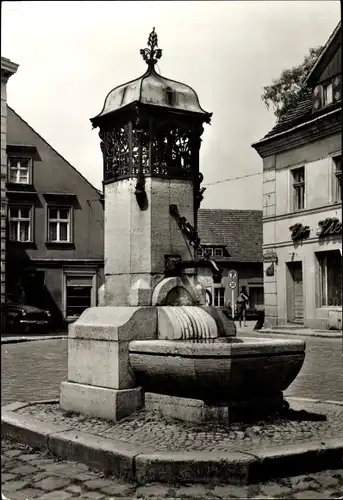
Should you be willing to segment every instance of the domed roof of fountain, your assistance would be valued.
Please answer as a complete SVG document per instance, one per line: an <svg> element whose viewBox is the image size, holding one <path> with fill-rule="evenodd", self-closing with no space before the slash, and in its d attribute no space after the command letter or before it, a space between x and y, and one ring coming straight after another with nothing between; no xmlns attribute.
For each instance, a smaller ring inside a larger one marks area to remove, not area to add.
<svg viewBox="0 0 343 500"><path fill-rule="evenodd" d="M199 99L196 92L189 86L183 83L166 78L158 74L155 70L155 65L162 55L162 51L158 46L158 39L154 27L148 38L148 48L141 49L140 53L148 66L147 70L143 75L136 79L115 87L106 97L102 111L94 118L90 121L96 120L104 116L122 109L127 106L135 102L165 108L172 110L191 113L196 113L205 117L205 121L209 121L212 114L207 112L200 106Z"/></svg>

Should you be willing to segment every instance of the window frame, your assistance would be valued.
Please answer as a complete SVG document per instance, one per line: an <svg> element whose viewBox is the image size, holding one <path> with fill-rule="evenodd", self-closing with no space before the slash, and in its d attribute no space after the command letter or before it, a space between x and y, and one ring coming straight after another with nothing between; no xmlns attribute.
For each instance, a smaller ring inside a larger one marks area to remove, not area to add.
<svg viewBox="0 0 343 500"><path fill-rule="evenodd" d="M217 287L213 287L213 292L212 296L213 306L218 307L224 307L225 305L225 286L219 286ZM218 291L223 291L222 298L220 294L220 292L217 296ZM216 301L217 297L219 299L218 304L217 306L217 301ZM221 298L222 300L222 305L221 302Z"/></svg>
<svg viewBox="0 0 343 500"><path fill-rule="evenodd" d="M335 154L331 156L332 166L332 185L333 183L332 190L332 202L336 204L337 203L341 203L342 201L342 176L341 153L337 154ZM339 159L340 161L340 170L337 170L337 165L336 160Z"/></svg>
<svg viewBox="0 0 343 500"><path fill-rule="evenodd" d="M223 249L220 247L218 247L214 249L214 257L223 257ZM218 252L220 253L217 253Z"/></svg>
<svg viewBox="0 0 343 500"><path fill-rule="evenodd" d="M341 267L342 265L342 256L339 250L328 250L324 251L316 252L316 257L318 273L318 281L317 288L318 292L317 297L317 308L325 308L342 307L342 291L341 294L341 304L335 305L328 305L329 300L328 271L327 259L330 252L336 252L340 256L341 260ZM342 273L342 267L341 269L341 275Z"/></svg>
<svg viewBox="0 0 343 500"><path fill-rule="evenodd" d="M8 229L8 237L9 241L17 243L34 243L34 205L29 203L9 203L8 206L8 218L7 216L9 226ZM11 222L15 222L19 223L17 227L17 236L20 235L20 222L22 221L29 222L29 240L11 239L11 230L10 228ZM29 208L29 218L17 217L11 217L11 209L16 207L19 211L24 208Z"/></svg>
<svg viewBox="0 0 343 500"><path fill-rule="evenodd" d="M322 99L323 107L326 107L334 103L334 98L333 81L331 80L323 84L322 85ZM330 88L331 86L331 100L330 102L326 102L326 89Z"/></svg>
<svg viewBox="0 0 343 500"><path fill-rule="evenodd" d="M29 185L33 185L32 184L33 159L29 156L10 154L11 155L7 155L7 182L11 184L21 185L25 186ZM16 160L17 164L17 175L19 172L19 180L20 178L20 166L18 169L18 164L23 160L28 161L27 174L27 182L21 182L17 180L12 180L11 177L10 173L12 169L11 165L10 167L11 160Z"/></svg>
<svg viewBox="0 0 343 500"><path fill-rule="evenodd" d="M291 178L291 212L298 212L306 209L306 170L305 165L299 165L291 169L290 168ZM300 208L296 206L296 202L297 188L300 188L303 187L303 206ZM303 181L296 181L295 176L296 172L302 170L304 174L303 177Z"/></svg>
<svg viewBox="0 0 343 500"><path fill-rule="evenodd" d="M213 247L209 246L211 247L205 247L205 250L207 257L213 257L214 251Z"/></svg>
<svg viewBox="0 0 343 500"><path fill-rule="evenodd" d="M49 203L51 204L47 204L46 211L46 243L51 244L61 245L72 244L74 239L73 228L73 208L71 205L67 205L63 204L64 205ZM68 210L69 215L68 220L68 231L67 229L68 239L66 240L62 240L58 239L54 240L50 239L50 222L57 222L57 234L60 235L59 227L61 222L67 222L67 219L62 219L59 217L55 219L50 219L50 209L57 210L57 211L64 210Z"/></svg>
<svg viewBox="0 0 343 500"><path fill-rule="evenodd" d="M76 318L76 316L67 316L67 287L68 279L71 278L89 277L92 281L91 292L91 307L95 307L97 304L97 284L98 276L96 268L86 269L77 269L67 267L63 269L63 285L62 308L62 313L65 320L70 321L74 321Z"/></svg>

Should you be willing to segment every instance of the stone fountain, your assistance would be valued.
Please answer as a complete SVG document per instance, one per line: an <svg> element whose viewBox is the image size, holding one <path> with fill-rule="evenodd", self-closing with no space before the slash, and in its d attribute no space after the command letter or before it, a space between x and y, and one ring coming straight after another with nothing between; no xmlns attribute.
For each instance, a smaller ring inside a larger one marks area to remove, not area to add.
<svg viewBox="0 0 343 500"><path fill-rule="evenodd" d="M107 95L102 111L91 121L94 128L99 128L104 169L105 222L105 281L102 305L86 310L69 329L68 381L61 383L60 404L62 409L116 421L139 409L155 410L172 417L193 422L228 422L248 417L259 418L280 410L283 402L282 392L290 385L302 367L305 354L305 342L292 340L237 338L235 325L218 309L205 305L205 291L197 281L197 267L207 266L212 269L214 282L221 282L221 269L203 251L197 232L197 213L204 190L201 186L202 176L199 171L199 153L204 123L210 123L211 115L201 107L196 92L187 85L163 77L156 72L155 65L162 55L154 29L149 37L147 48L140 50L148 69L142 76L115 88ZM194 251L203 256L195 259Z"/></svg>

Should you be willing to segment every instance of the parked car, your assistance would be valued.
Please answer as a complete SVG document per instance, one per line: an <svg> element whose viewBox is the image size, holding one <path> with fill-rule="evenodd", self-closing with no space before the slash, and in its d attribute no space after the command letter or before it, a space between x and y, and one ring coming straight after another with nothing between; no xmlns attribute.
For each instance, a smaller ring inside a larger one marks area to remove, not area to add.
<svg viewBox="0 0 343 500"><path fill-rule="evenodd" d="M48 331L52 325L52 316L50 311L41 309L30 305L22 304L10 301L7 300L2 306L6 321L6 328L8 332L15 333L30 333L34 331L43 330Z"/></svg>

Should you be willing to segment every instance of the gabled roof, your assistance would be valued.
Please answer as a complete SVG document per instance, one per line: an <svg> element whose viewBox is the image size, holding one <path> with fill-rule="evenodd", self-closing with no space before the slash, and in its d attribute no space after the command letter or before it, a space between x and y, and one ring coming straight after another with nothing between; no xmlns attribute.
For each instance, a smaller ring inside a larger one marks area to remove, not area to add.
<svg viewBox="0 0 343 500"><path fill-rule="evenodd" d="M32 137L31 136L32 132L52 150L59 158L79 175L81 179L85 182L99 195L99 190L94 187L84 176L57 151L34 129L17 113L11 107L7 105L8 110L7 117L7 147L14 146L18 147L31 145L32 141ZM15 126L15 123L12 124L14 117L26 126L19 128Z"/></svg>
<svg viewBox="0 0 343 500"><path fill-rule="evenodd" d="M314 81L319 75L327 64L329 59L333 56L333 54L337 49L341 42L341 21L340 21L331 35L323 49L314 65L309 73L306 78L304 83L307 85L313 85Z"/></svg>
<svg viewBox="0 0 343 500"><path fill-rule="evenodd" d="M321 108L316 111L313 110L312 91L316 83L316 79L323 71L325 67L330 61L340 44L341 23L339 23L332 34L313 67L306 79L304 85L308 88L308 93L299 101L297 105L283 116L268 133L261 140L254 143L251 147L254 147L261 142L271 138L275 135L312 120L340 108L341 106L341 102L334 103L328 107Z"/></svg>
<svg viewBox="0 0 343 500"><path fill-rule="evenodd" d="M223 259L224 260L235 262L262 262L262 241L263 237L262 228L262 218L263 212L258 210L242 210L220 209L200 209L198 212L198 232L201 239L201 244L216 246L225 245L230 255L231 256Z"/></svg>

